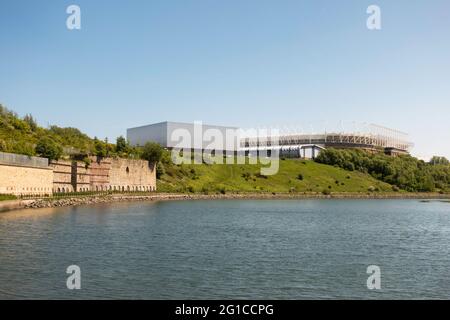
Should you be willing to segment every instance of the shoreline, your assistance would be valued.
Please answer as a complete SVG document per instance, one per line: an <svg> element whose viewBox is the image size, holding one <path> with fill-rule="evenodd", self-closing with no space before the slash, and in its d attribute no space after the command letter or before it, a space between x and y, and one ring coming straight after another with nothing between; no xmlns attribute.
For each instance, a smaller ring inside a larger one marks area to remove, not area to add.
<svg viewBox="0 0 450 320"><path fill-rule="evenodd" d="M163 201L186 200L297 200L328 199L363 199L367 200L374 199L396 199L400 200L405 199L430 200L450 200L450 194L430 193L336 193L328 195L313 193L240 193L218 194L191 194L169 193L153 193L155 194L143 195L121 194L82 196L58 198L41 198L22 200L9 200L0 202L0 213L14 210L65 207L84 205L108 203L148 201Z"/></svg>

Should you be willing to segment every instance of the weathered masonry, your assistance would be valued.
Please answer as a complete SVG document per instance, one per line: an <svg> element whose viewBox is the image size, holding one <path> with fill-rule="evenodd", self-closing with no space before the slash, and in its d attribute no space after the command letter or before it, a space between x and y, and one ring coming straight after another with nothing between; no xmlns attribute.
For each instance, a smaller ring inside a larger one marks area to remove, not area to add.
<svg viewBox="0 0 450 320"><path fill-rule="evenodd" d="M90 157L90 164L80 161L57 160L49 163L49 159L12 154L0 153L0 194L29 195L48 195L54 193L63 193L93 191L156 191L156 174L155 165L151 164L144 160L136 160L116 158L108 158Z"/></svg>
<svg viewBox="0 0 450 320"><path fill-rule="evenodd" d="M52 193L53 185L53 171L50 166L49 168L48 159L21 155L4 153L0 152L0 194L4 194L23 195L27 194L32 195L46 195Z"/></svg>
<svg viewBox="0 0 450 320"><path fill-rule="evenodd" d="M90 157L90 165L80 161L66 161L60 160L51 162L50 165L53 169L54 175L53 188L53 192L59 193L92 191L156 191L156 176L155 165L151 164L144 160L138 160L115 158L110 158Z"/></svg>

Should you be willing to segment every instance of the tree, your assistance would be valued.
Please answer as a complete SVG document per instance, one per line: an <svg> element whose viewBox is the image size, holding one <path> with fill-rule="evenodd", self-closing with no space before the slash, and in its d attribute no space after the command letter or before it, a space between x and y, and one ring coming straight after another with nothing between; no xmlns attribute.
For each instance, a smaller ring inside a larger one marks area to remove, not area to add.
<svg viewBox="0 0 450 320"><path fill-rule="evenodd" d="M7 146L6 142L2 139L0 139L0 151L5 152L7 151ZM1 108L1 104L0 106Z"/></svg>
<svg viewBox="0 0 450 320"><path fill-rule="evenodd" d="M116 152L119 153L127 153L129 148L128 149L128 144L126 140L123 136L119 136L116 140Z"/></svg>
<svg viewBox="0 0 450 320"><path fill-rule="evenodd" d="M433 156L431 160L430 159L430 164L435 165L448 165L450 164L449 160L444 157L437 156Z"/></svg>
<svg viewBox="0 0 450 320"><path fill-rule="evenodd" d="M38 126L36 121L31 114L26 114L23 120L27 123L32 131L37 131L35 130L39 127Z"/></svg>
<svg viewBox="0 0 450 320"><path fill-rule="evenodd" d="M38 142L35 148L35 151L39 156L47 158L51 160L56 160L60 158L63 152L62 147L49 138L47 137L42 137Z"/></svg>
<svg viewBox="0 0 450 320"><path fill-rule="evenodd" d="M160 161L163 155L163 148L157 143L151 142L149 142L144 145L142 155L141 153L141 158L150 162L151 163L156 163Z"/></svg>
<svg viewBox="0 0 450 320"><path fill-rule="evenodd" d="M99 156L100 157L106 157L108 152L107 151L107 147L105 143L101 141L96 137L94 139L94 143L95 155Z"/></svg>

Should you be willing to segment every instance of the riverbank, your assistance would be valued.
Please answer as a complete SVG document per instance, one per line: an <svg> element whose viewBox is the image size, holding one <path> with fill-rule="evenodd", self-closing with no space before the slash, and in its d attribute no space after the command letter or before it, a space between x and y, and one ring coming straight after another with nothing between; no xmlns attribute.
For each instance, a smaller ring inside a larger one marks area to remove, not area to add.
<svg viewBox="0 0 450 320"><path fill-rule="evenodd" d="M0 212L21 209L61 207L96 204L121 202L144 201L194 200L210 200L243 199L262 200L317 199L410 199L429 200L433 199L444 200L450 200L450 194L428 193L392 193L333 193L328 195L317 193L241 193L219 194L201 194L167 193L154 193L146 195L114 194L97 196L99 195L56 198L39 198L33 199L4 201L0 202Z"/></svg>

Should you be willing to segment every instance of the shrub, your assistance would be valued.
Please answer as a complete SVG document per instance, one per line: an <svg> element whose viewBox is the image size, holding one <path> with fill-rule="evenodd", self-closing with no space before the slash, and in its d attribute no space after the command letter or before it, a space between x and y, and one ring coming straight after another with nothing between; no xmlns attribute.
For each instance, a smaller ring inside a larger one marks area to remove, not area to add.
<svg viewBox="0 0 450 320"><path fill-rule="evenodd" d="M300 174L302 173L298 174L297 179L302 181L304 178L302 174Z"/></svg>
<svg viewBox="0 0 450 320"><path fill-rule="evenodd" d="M160 162L158 162L156 166L156 178L159 179L165 174L165 170L164 165Z"/></svg>
<svg viewBox="0 0 450 320"><path fill-rule="evenodd" d="M251 178L251 174L247 172L246 172L242 174L242 177L247 181Z"/></svg>
<svg viewBox="0 0 450 320"><path fill-rule="evenodd" d="M124 137L123 136L119 136L116 140L116 148L115 148L117 153L126 153L129 151L129 147L128 143Z"/></svg>
<svg viewBox="0 0 450 320"><path fill-rule="evenodd" d="M332 192L328 189L324 189L322 192L322 194L326 195L330 195L331 193Z"/></svg>
<svg viewBox="0 0 450 320"><path fill-rule="evenodd" d="M10 200L14 200L18 198L14 195L6 194L0 194L0 201Z"/></svg>
<svg viewBox="0 0 450 320"><path fill-rule="evenodd" d="M207 186L203 186L201 190L203 194L207 194L205 195L209 194L209 188Z"/></svg>
<svg viewBox="0 0 450 320"><path fill-rule="evenodd" d="M155 163L160 162L163 154L163 148L157 143L151 142L149 142L144 145L142 152L141 158L150 162L151 163Z"/></svg>
<svg viewBox="0 0 450 320"><path fill-rule="evenodd" d="M38 142L35 148L36 153L40 156L43 157L47 158L50 160L57 160L61 157L62 153L62 147L55 143L54 141L47 137L42 137Z"/></svg>

